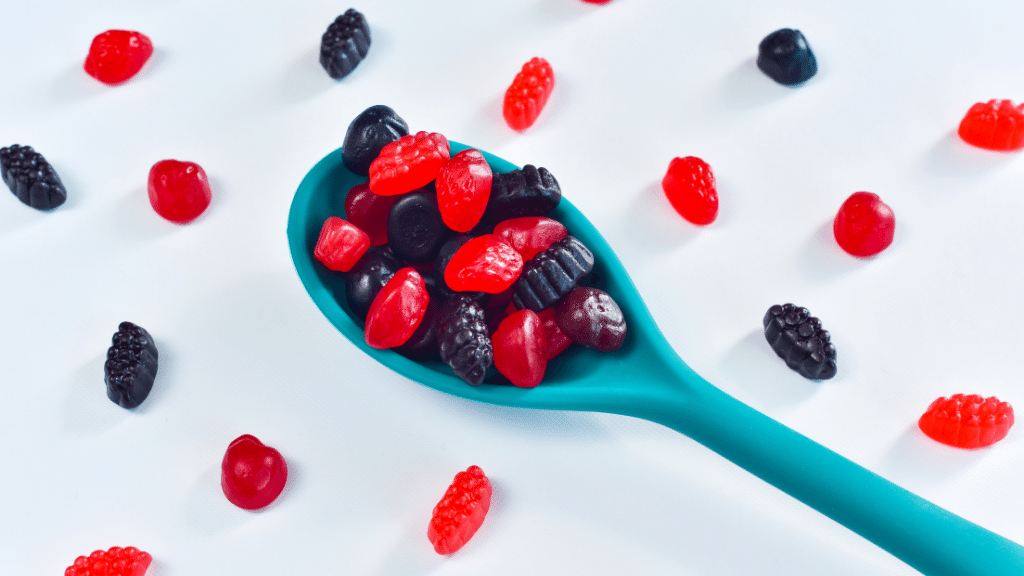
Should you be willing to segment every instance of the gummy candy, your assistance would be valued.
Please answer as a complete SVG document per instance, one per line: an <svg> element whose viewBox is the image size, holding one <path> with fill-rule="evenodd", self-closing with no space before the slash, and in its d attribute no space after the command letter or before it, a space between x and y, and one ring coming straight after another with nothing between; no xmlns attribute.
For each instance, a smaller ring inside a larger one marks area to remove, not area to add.
<svg viewBox="0 0 1024 576"><path fill-rule="evenodd" d="M541 321L535 311L524 309L511 314L503 320L492 336L494 351L494 364L498 371L517 387L528 388L536 387L543 379L547 361L546 353L547 345Z"/></svg>
<svg viewBox="0 0 1024 576"><path fill-rule="evenodd" d="M350 8L332 22L322 36L319 59L320 63L332 78L339 80L351 73L367 54L371 43L370 29L364 16L354 9Z"/></svg>
<svg viewBox="0 0 1024 576"><path fill-rule="evenodd" d="M508 289L519 276L523 266L523 260L520 254L500 237L494 234L487 234L469 240L458 249L444 269L444 283L454 291L476 291L488 293L498 293Z"/></svg>
<svg viewBox="0 0 1024 576"><path fill-rule="evenodd" d="M876 255L888 247L893 242L895 227L895 217L890 207L881 201L878 195L868 192L856 192L843 203L833 222L833 231L837 242L844 250L854 256L865 257Z"/></svg>
<svg viewBox="0 0 1024 576"><path fill-rule="evenodd" d="M136 31L116 30L109 30L96 36L93 40L87 57L84 64L84 69L89 75L106 84L113 85L126 81L139 72L153 53L153 44L147 36Z"/></svg>
<svg viewBox="0 0 1024 576"><path fill-rule="evenodd" d="M561 199L561 190L554 176L546 169L527 164L523 168L504 173L495 174L493 178L490 197L485 213L485 218L498 222L518 217L537 216L544 216L556 208Z"/></svg>
<svg viewBox="0 0 1024 576"><path fill-rule="evenodd" d="M65 576L144 576L153 559L151 555L134 547L115 547L105 550L96 550L88 556L79 556L65 571Z"/></svg>
<svg viewBox="0 0 1024 576"><path fill-rule="evenodd" d="M374 193L387 196L401 194L423 187L435 180L441 169L450 159L450 147L446 138L440 134L421 131L414 135L407 135L384 146L369 167L370 188Z"/></svg>
<svg viewBox="0 0 1024 576"><path fill-rule="evenodd" d="M407 342L423 320L430 299L422 276L413 267L404 267L395 273L387 283L379 292L371 305L367 315L364 333L366 343L374 348L383 349L397 347Z"/></svg>
<svg viewBox="0 0 1024 576"><path fill-rule="evenodd" d="M977 103L972 106L959 125L958 133L964 141L975 146L998 151L1010 151L1024 149L1024 102L1015 108L1011 100L993 100L983 103Z"/></svg>
<svg viewBox="0 0 1024 576"><path fill-rule="evenodd" d="M387 226L389 245L396 256L408 262L422 263L434 260L437 256L442 245L453 233L443 222L435 192L428 187L421 190L403 195L395 201L389 214Z"/></svg>
<svg viewBox="0 0 1024 576"><path fill-rule="evenodd" d="M367 251L356 263L345 276L346 280L346 299L354 317L360 322L364 321L375 297L397 271L404 267L403 263L397 259L388 248Z"/></svg>
<svg viewBox="0 0 1024 576"><path fill-rule="evenodd" d="M519 278L514 285L513 301L518 309L528 308L537 312L549 307L568 294L593 270L594 256L584 244L569 234L525 263Z"/></svg>
<svg viewBox="0 0 1024 576"><path fill-rule="evenodd" d="M206 172L197 163L172 160L163 160L153 165L148 176L148 192L151 205L158 214L170 221L182 224L191 222L204 212L211 202L212 194Z"/></svg>
<svg viewBox="0 0 1024 576"><path fill-rule="evenodd" d="M830 339L829 332L822 329L820 319L810 316L808 309L788 303L783 305L773 305L767 312L763 320L765 337L777 355L785 361L788 366L806 378L814 380L821 380L833 378L837 371L836 350Z"/></svg>
<svg viewBox="0 0 1024 576"><path fill-rule="evenodd" d="M451 367L455 374L471 385L476 386L482 383L487 371L493 365L493 347L485 322L484 311L476 300L467 295L454 295L441 305L437 323L439 349L442 360Z"/></svg>
<svg viewBox="0 0 1024 576"><path fill-rule="evenodd" d="M1006 402L1001 402L995 397L984 398L979 395L955 394L948 398L940 397L933 402L919 420L919 427L927 435L937 441L960 448L977 448L991 445L1005 438L1014 422L1013 406Z"/></svg>
<svg viewBox="0 0 1024 576"><path fill-rule="evenodd" d="M431 298L428 302L424 316L417 328L406 342L395 348L396 352L408 358L418 361L431 361L440 360L439 347L437 336L437 322L440 305L437 299Z"/></svg>
<svg viewBox="0 0 1024 576"><path fill-rule="evenodd" d="M611 352L619 349L624 343L627 331L627 326L623 313L612 297L602 290L590 287L576 287L560 302L553 308L555 321L563 333L574 342L604 352Z"/></svg>
<svg viewBox="0 0 1024 576"><path fill-rule="evenodd" d="M484 214L490 195L492 183L492 172L481 152L475 149L466 149L456 154L440 171L435 183L440 211L444 222L450 229L459 232L468 232L476 226Z"/></svg>
<svg viewBox="0 0 1024 576"><path fill-rule="evenodd" d="M500 236L519 252L524 261L532 259L536 254L545 250L553 243L567 236L567 230L561 222L547 217L521 217L503 221L494 228L494 234Z"/></svg>
<svg viewBox="0 0 1024 576"><path fill-rule="evenodd" d="M492 495L492 486L481 468L477 466L470 466L466 471L458 473L443 497L435 507L427 532L428 539L433 545L436 552L440 554L450 554L455 552L468 542L480 527L489 509Z"/></svg>
<svg viewBox="0 0 1024 576"><path fill-rule="evenodd" d="M368 108L358 115L350 124L346 133L342 148L343 163L353 173L362 176L368 176L371 163L379 154L384 146L409 134L408 125L392 108L384 105L376 105Z"/></svg>
<svg viewBox="0 0 1024 576"><path fill-rule="evenodd" d="M348 272L365 253L370 246L370 240L367 234L349 222L337 216L332 216L327 218L322 226L319 238L314 250L314 257L330 270L344 272Z"/></svg>
<svg viewBox="0 0 1024 576"><path fill-rule="evenodd" d="M707 225L714 221L717 215L719 202L714 176L709 165L700 158L690 156L682 158L676 157L671 161L667 172L662 181L663 190L674 209L687 220L696 225Z"/></svg>
<svg viewBox="0 0 1024 576"><path fill-rule="evenodd" d="M18 199L25 204L39 210L52 210L66 201L66 190L55 170L45 158L31 147L15 144L9 147L0 148L0 177Z"/></svg>
<svg viewBox="0 0 1024 576"><path fill-rule="evenodd" d="M387 221L390 211L398 197L394 196L382 196L372 193L367 182L363 182L352 187L346 196L344 207L346 219L369 236L371 247L381 246L387 243Z"/></svg>
<svg viewBox="0 0 1024 576"><path fill-rule="evenodd" d="M112 337L112 345L108 348L106 360L104 364L104 378L108 398L113 402L125 408L130 409L137 407L147 398L153 386L158 368L158 351L150 334L142 327L126 321L120 324L118 330Z"/></svg>
<svg viewBox="0 0 1024 576"><path fill-rule="evenodd" d="M553 89L555 82L553 71L549 63L542 58L536 57L525 64L505 93L503 105L503 115L507 124L515 130L521 131L533 125L544 107Z"/></svg>
<svg viewBox="0 0 1024 576"><path fill-rule="evenodd" d="M538 313L544 334L545 346L544 354L546 359L550 360L562 352L572 344L572 340L560 329L554 315L554 310L551 308L547 308Z"/></svg>
<svg viewBox="0 0 1024 576"><path fill-rule="evenodd" d="M802 33L798 30L790 29L780 29L766 36L759 44L759 53L757 59L757 65L765 74L778 83L789 86L799 85L814 76L817 71L817 65L815 57Z"/></svg>
<svg viewBox="0 0 1024 576"><path fill-rule="evenodd" d="M248 510L256 510L268 506L281 494L286 483L288 473L286 463L281 454L275 449L265 445L254 436L245 434L232 441L226 451L222 463L221 487L227 499L238 507Z"/></svg>

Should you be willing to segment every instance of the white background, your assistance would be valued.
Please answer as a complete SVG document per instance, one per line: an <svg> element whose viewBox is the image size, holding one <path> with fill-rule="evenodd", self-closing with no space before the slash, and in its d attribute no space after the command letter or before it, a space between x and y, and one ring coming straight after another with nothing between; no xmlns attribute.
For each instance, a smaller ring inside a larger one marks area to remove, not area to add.
<svg viewBox="0 0 1024 576"><path fill-rule="evenodd" d="M959 392L993 395L1024 407L1021 356L1024 163L1020 155L981 151L959 141L954 130L971 104L993 98L1024 99L1021 2L783 2L618 0L599 7L576 0L363 2L374 40L367 58L342 82L331 80L316 61L321 34L350 5L321 1L106 0L47 2L2 1L0 45L0 145L32 145L54 165L68 188L68 202L51 213L37 212L0 189L0 574L58 574L81 553L133 544L154 554L151 576L246 574L634 574L688 576L917 574L886 553L672 430L621 416L505 409L452 398L398 376L361 353L320 315L292 269L284 230L290 201L303 175L340 144L351 119L373 104L390 104L414 130L436 131L520 164L544 165L618 252L670 341L694 370L742 401L943 507L1018 542L1024 541L1024 437L1018 428L992 448L967 452L936 444L917 430L915 421L933 399ZM768 306L785 301L808 307L834 336L841 368L832 381L811 383L785 367L764 342L759 323ZM289 483L278 502L255 514L230 505L219 490L219 463L229 441L246 432L281 450L289 464ZM425 535L430 512L456 472L480 464L494 482L494 506L474 540L450 558L435 554ZM102 365L109 339L124 319L151 331L161 352L156 387L141 408L128 412L105 399ZM198 162L210 176L214 197L209 210L189 226L171 224L152 212L145 189L149 167L165 157ZM831 236L831 220L843 200L858 189L878 193L897 213L896 241L887 252L866 261L843 254ZM721 207L717 222L700 229L677 217L660 191L660 181L672 157L702 156L718 176ZM81 69L93 35L112 28L139 30L152 38L156 53L138 76L117 88L98 83ZM779 86L756 70L758 41L782 26L803 30L819 61L819 75L797 89ZM550 60L558 83L535 126L517 134L501 120L501 97L521 65L535 55Z"/></svg>

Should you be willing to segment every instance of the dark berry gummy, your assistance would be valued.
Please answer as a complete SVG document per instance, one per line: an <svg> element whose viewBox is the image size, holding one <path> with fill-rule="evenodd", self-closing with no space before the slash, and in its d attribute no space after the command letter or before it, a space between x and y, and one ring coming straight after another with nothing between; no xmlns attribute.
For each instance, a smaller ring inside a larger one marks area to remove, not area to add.
<svg viewBox="0 0 1024 576"><path fill-rule="evenodd" d="M411 267L406 267L399 270L378 293L373 302L367 315L364 331L365 342L371 347L381 349L393 348L406 343L412 336L424 318L430 300L423 277Z"/></svg>
<svg viewBox="0 0 1024 576"><path fill-rule="evenodd" d="M626 320L619 306L610 295L600 289L589 287L576 287L566 297L553 308L555 321L563 333L574 342L605 352L611 352L619 349L624 343L627 331Z"/></svg>
<svg viewBox="0 0 1024 576"><path fill-rule="evenodd" d="M398 197L394 196L382 196L372 193L367 182L354 185L347 194L344 205L346 219L363 231L369 236L371 247L380 246L387 243L387 220L391 209Z"/></svg>
<svg viewBox="0 0 1024 576"><path fill-rule="evenodd" d="M524 261L532 259L536 254L545 250L553 243L567 236L567 230L561 222L547 217L521 217L503 221L494 228L494 234L504 238L522 257Z"/></svg>
<svg viewBox="0 0 1024 576"><path fill-rule="evenodd" d="M361 176L368 176L371 163L380 153L383 147L409 134L408 124L391 108L384 105L374 105L361 113L349 124L342 147L342 156L345 166L354 173Z"/></svg>
<svg viewBox="0 0 1024 576"><path fill-rule="evenodd" d="M831 343L829 331L823 330L819 319L811 316L807 309L789 303L782 305L775 305L770 307L763 320L765 337L778 356L784 360L788 366L806 378L814 380L823 380L833 378L837 371L835 346Z"/></svg>
<svg viewBox="0 0 1024 576"><path fill-rule="evenodd" d="M577 239L570 235L553 244L547 249L525 263L519 278L514 285L513 301L518 309L527 308L538 312L553 305L559 300L567 295L589 275L594 266L594 257L590 250Z"/></svg>
<svg viewBox="0 0 1024 576"><path fill-rule="evenodd" d="M390 211L387 225L389 245L396 256L408 262L427 262L436 258L442 245L453 233L443 222L439 208L436 193L428 187L413 193L405 194L396 200Z"/></svg>
<svg viewBox="0 0 1024 576"><path fill-rule="evenodd" d="M202 167L195 163L168 159L158 162L151 168L148 179L148 192L151 205L157 213L166 219L181 224L190 223L204 212L211 202L212 194L208 178Z"/></svg>
<svg viewBox="0 0 1024 576"><path fill-rule="evenodd" d="M469 240L461 246L446 265L444 273L444 284L455 291L485 292L490 294L502 292L508 289L519 276L523 267L523 260L520 254L499 236L492 234L487 234Z"/></svg>
<svg viewBox="0 0 1024 576"><path fill-rule="evenodd" d="M130 409L139 406L149 394L153 386L158 367L158 351L150 334L141 327L127 321L120 324L118 330L112 337L112 344L107 352L107 358L104 365L104 379L109 399L120 406Z"/></svg>
<svg viewBox="0 0 1024 576"><path fill-rule="evenodd" d="M543 379L547 362L547 344L541 321L537 313L528 309L522 309L511 314L503 320L492 336L494 351L494 364L498 371L517 387L528 388L536 387Z"/></svg>
<svg viewBox="0 0 1024 576"><path fill-rule="evenodd" d="M440 306L439 301L431 295L423 319L407 341L403 344L395 348L396 352L408 358L418 361L432 361L440 359L437 335L437 319Z"/></svg>
<svg viewBox="0 0 1024 576"><path fill-rule="evenodd" d="M503 115L508 125L515 130L521 131L531 126L535 122L545 105L553 89L555 82L553 71L549 63L542 58L536 57L525 64L506 91L503 104Z"/></svg>
<svg viewBox="0 0 1024 576"><path fill-rule="evenodd" d="M1010 151L1024 149L1024 103L1015 107L1010 100L993 100L983 103L977 103L972 106L959 125L958 134L967 143L983 148L999 151Z"/></svg>
<svg viewBox="0 0 1024 576"><path fill-rule="evenodd" d="M351 223L339 217L333 216L327 218L322 226L320 235L314 250L314 257L330 270L344 272L348 272L365 253L369 247L370 241L367 234Z"/></svg>
<svg viewBox="0 0 1024 576"><path fill-rule="evenodd" d="M248 510L254 510L266 507L274 501L282 492L286 483L288 472L286 462L278 450L265 445L254 436L246 434L239 437L232 442L227 449L222 461L221 487L227 499L238 507Z"/></svg>
<svg viewBox="0 0 1024 576"><path fill-rule="evenodd" d="M397 271L406 266L387 249L378 249L367 252L352 268L345 276L346 280L346 299L354 317L360 322L364 321L375 297Z"/></svg>
<svg viewBox="0 0 1024 576"><path fill-rule="evenodd" d="M662 181L663 190L674 209L689 222L698 225L707 225L714 221L717 215L719 203L715 179L709 165L700 158L690 156L682 158L677 157L671 161L667 172Z"/></svg>
<svg viewBox="0 0 1024 576"><path fill-rule="evenodd" d="M450 144L442 134L422 132L411 135L407 135L384 146L378 156L371 164L369 170L369 184L374 193L387 196L401 194L418 189L434 181L441 169L450 160Z"/></svg>
<svg viewBox="0 0 1024 576"><path fill-rule="evenodd" d="M331 23L322 37L319 62L333 79L341 79L351 73L367 54L371 43L370 29L364 16L354 9L350 8Z"/></svg>
<svg viewBox="0 0 1024 576"><path fill-rule="evenodd" d="M15 196L26 205L41 210L50 210L63 204L66 199L66 190L55 170L43 157L30 146L22 146L15 144L8 147L0 148L0 176Z"/></svg>
<svg viewBox="0 0 1024 576"><path fill-rule="evenodd" d="M489 201L484 216L496 223L513 218L533 216L545 216L557 206L561 199L561 192L558 183L552 174L546 169L527 164L523 168L504 173L494 174Z"/></svg>
<svg viewBox="0 0 1024 576"><path fill-rule="evenodd" d="M443 220L448 227L458 232L468 232L475 227L483 216L489 199L492 182L492 172L482 153L475 149L465 149L454 156L439 172L435 184L437 191L439 205Z"/></svg>
<svg viewBox="0 0 1024 576"><path fill-rule="evenodd" d="M876 255L891 245L894 237L895 217L890 207L881 201L878 195L868 192L856 192L844 202L833 222L834 235L838 244L847 252L854 256L865 257Z"/></svg>
<svg viewBox="0 0 1024 576"><path fill-rule="evenodd" d="M467 295L456 295L445 301L438 312L437 337L442 361L449 365L457 376L471 385L476 386L482 383L487 371L493 365L493 347L485 321L484 310L475 299Z"/></svg>
<svg viewBox="0 0 1024 576"><path fill-rule="evenodd" d="M798 30L790 29L780 29L766 36L760 43L757 65L765 74L778 83L789 86L801 84L814 76L817 71L817 65L815 57L802 33Z"/></svg>
<svg viewBox="0 0 1024 576"><path fill-rule="evenodd" d="M492 493L491 483L479 466L471 466L465 471L459 472L443 497L435 507L426 534L438 554L450 554L456 552L474 535L481 525L489 509Z"/></svg>
<svg viewBox="0 0 1024 576"><path fill-rule="evenodd" d="M65 571L65 576L144 576L153 559L151 555L134 547L112 547L107 550L96 550L88 556L80 556Z"/></svg>
<svg viewBox="0 0 1024 576"><path fill-rule="evenodd" d="M1013 409L1009 403L1000 401L995 397L984 398L979 395L955 394L948 398L938 398L929 407L919 420L919 427L927 435L937 441L960 448L978 448L991 445L1006 437L1014 421Z"/></svg>
<svg viewBox="0 0 1024 576"><path fill-rule="evenodd" d="M126 81L138 73L153 53L153 44L147 36L136 31L116 30L109 30L96 36L93 40L87 57L84 64L84 69L89 75L106 84L114 85Z"/></svg>

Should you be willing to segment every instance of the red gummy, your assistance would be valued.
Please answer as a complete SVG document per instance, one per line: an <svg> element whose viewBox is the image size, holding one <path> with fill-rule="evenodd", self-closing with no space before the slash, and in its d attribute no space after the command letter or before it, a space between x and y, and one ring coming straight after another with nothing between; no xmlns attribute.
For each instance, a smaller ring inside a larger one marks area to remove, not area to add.
<svg viewBox="0 0 1024 576"><path fill-rule="evenodd" d="M450 160L450 144L442 134L422 132L412 135L407 135L385 146L369 167L369 184L372 191L377 194L387 196L402 194L422 187L435 180L442 167Z"/></svg>
<svg viewBox="0 0 1024 576"><path fill-rule="evenodd" d="M351 223L339 217L332 216L327 218L322 226L319 238L314 250L314 257L330 270L342 272L348 272L370 247L370 240L367 234Z"/></svg>
<svg viewBox="0 0 1024 576"><path fill-rule="evenodd" d="M344 205L346 219L363 231L369 236L371 247L381 246L387 243L387 221L391 208L397 199L397 196L383 196L373 193L370 189L368 182L363 182L352 187L347 194Z"/></svg>
<svg viewBox="0 0 1024 576"><path fill-rule="evenodd" d="M116 30L109 30L96 36L93 40L83 68L89 75L106 84L113 85L126 81L138 73L153 53L153 44L147 36L136 31Z"/></svg>
<svg viewBox="0 0 1024 576"><path fill-rule="evenodd" d="M519 253L499 236L495 234L485 234L469 240L456 251L445 269L444 280L451 289L457 291L482 292L493 294L505 291L518 279L523 267L523 260Z"/></svg>
<svg viewBox="0 0 1024 576"><path fill-rule="evenodd" d="M456 475L453 482L434 509L427 533L428 538L438 554L450 554L455 552L468 542L480 527L489 509L492 495L492 487L488 479L480 467L474 465Z"/></svg>
<svg viewBox="0 0 1024 576"><path fill-rule="evenodd" d="M546 359L550 360L565 350L573 341L558 327L553 308L546 308L538 313L544 335L545 347L544 354Z"/></svg>
<svg viewBox="0 0 1024 576"><path fill-rule="evenodd" d="M700 158L690 156L682 158L676 157L671 161L667 172L662 181L663 190L674 209L683 217L690 222L697 225L707 225L714 221L717 215L719 202L714 176L709 165Z"/></svg>
<svg viewBox="0 0 1024 576"><path fill-rule="evenodd" d="M894 237L895 225L895 216L890 207L880 200L878 195L868 192L855 192L843 203L833 222L834 237L841 248L852 255L860 257L869 257L879 253L891 245Z"/></svg>
<svg viewBox="0 0 1024 576"><path fill-rule="evenodd" d="M515 218L503 221L495 227L494 233L507 241L522 257L524 261L532 259L536 254L547 249L555 242L567 236L567 229L561 222L547 217L532 216Z"/></svg>
<svg viewBox="0 0 1024 576"><path fill-rule="evenodd" d="M492 172L482 153L476 149L465 149L454 156L438 173L435 185L442 219L449 228L457 232L467 232L477 225L484 213L490 194L492 182Z"/></svg>
<svg viewBox="0 0 1024 576"><path fill-rule="evenodd" d="M373 348L384 349L400 346L410 339L425 316L430 299L422 276L413 267L406 267L397 271L394 275L381 289L371 304L366 320L364 334L365 342Z"/></svg>
<svg viewBox="0 0 1024 576"><path fill-rule="evenodd" d="M168 159L158 162L151 168L148 179L148 192L151 205L158 214L170 221L183 224L193 221L209 206L212 196L210 185L205 171L196 163Z"/></svg>
<svg viewBox="0 0 1024 576"><path fill-rule="evenodd" d="M1008 402L1001 402L995 397L984 398L979 395L955 394L948 398L940 397L933 402L919 420L919 427L927 435L937 441L960 448L978 448L991 445L1006 437L1014 421L1013 408Z"/></svg>
<svg viewBox="0 0 1024 576"><path fill-rule="evenodd" d="M254 436L246 434L235 439L226 450L221 467L221 487L227 499L238 507L248 510L254 510L266 507L274 501L282 492L286 483L288 472L286 462L278 450L265 445Z"/></svg>
<svg viewBox="0 0 1024 576"><path fill-rule="evenodd" d="M65 571L65 576L144 576L153 559L151 555L134 547L112 547L106 551L96 550L88 556L79 556Z"/></svg>
<svg viewBox="0 0 1024 576"><path fill-rule="evenodd" d="M993 100L983 103L976 103L969 110L959 125L958 133L963 140L972 145L996 151L1012 151L1024 148L1024 103L1015 107L1010 100Z"/></svg>
<svg viewBox="0 0 1024 576"><path fill-rule="evenodd" d="M510 380L516 387L529 388L536 387L543 379L547 363L546 350L547 346L541 321L536 312L528 309L524 309L511 314L503 320L492 336L492 342L494 353L494 365L500 373Z"/></svg>
<svg viewBox="0 0 1024 576"><path fill-rule="evenodd" d="M553 71L549 63L543 58L535 57L525 64L517 75L505 94L503 105L503 115L507 124L515 130L521 131L532 126L546 104L555 84Z"/></svg>

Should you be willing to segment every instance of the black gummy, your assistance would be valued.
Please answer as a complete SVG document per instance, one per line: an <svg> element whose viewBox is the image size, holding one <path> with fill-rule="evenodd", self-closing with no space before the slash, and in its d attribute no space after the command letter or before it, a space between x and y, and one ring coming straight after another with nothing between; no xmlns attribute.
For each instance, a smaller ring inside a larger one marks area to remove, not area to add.
<svg viewBox="0 0 1024 576"><path fill-rule="evenodd" d="M577 239L570 235L554 243L547 249L525 263L520 276L514 284L514 293L512 299L518 309L529 308L537 313L553 305L567 295L587 277L593 269L594 257L591 251Z"/></svg>
<svg viewBox="0 0 1024 576"><path fill-rule="evenodd" d="M104 372L108 398L116 404L129 409L137 407L144 401L151 391L158 368L158 351L150 334L141 327L127 321L120 323L118 331L112 336L112 344L107 353L107 358L104 365Z"/></svg>
<svg viewBox="0 0 1024 576"><path fill-rule="evenodd" d="M783 85L792 86L803 83L815 75L817 71L817 65L815 57L802 33L798 30L790 29L780 29L768 35L760 42L757 63L758 68L775 81Z"/></svg>
<svg viewBox="0 0 1024 576"><path fill-rule="evenodd" d="M767 312L763 320L765 337L778 356L784 360L789 367L808 379L817 380L830 379L836 375L837 370L835 346L831 343L829 331L823 330L819 319L810 315L808 309L788 303L783 305L773 305Z"/></svg>
<svg viewBox="0 0 1024 576"><path fill-rule="evenodd" d="M356 175L368 176L370 165L384 146L409 134L408 124L391 108L384 105L374 105L361 113L349 124L342 147L342 156L345 166Z"/></svg>
<svg viewBox="0 0 1024 576"><path fill-rule="evenodd" d="M322 37L319 60L321 64L330 76L335 79L342 79L354 70L367 54L371 43L370 29L364 16L353 8L350 8L331 23Z"/></svg>
<svg viewBox="0 0 1024 576"><path fill-rule="evenodd" d="M488 332L483 309L477 301L466 295L456 295L446 300L442 305L438 314L437 335L441 359L450 366L455 374L471 385L476 386L481 384L493 362L493 346Z"/></svg>
<svg viewBox="0 0 1024 576"><path fill-rule="evenodd" d="M492 180L492 186L484 218L492 222L498 222L512 218L532 216L545 216L557 206L561 198L560 188L554 176L545 168L540 168L527 164L523 168L504 173L494 173Z"/></svg>
<svg viewBox="0 0 1024 576"><path fill-rule="evenodd" d="M41 210L51 210L64 203L67 195L66 190L55 170L43 157L30 146L22 146L15 144L9 147L0 148L0 177L18 199L26 205Z"/></svg>
<svg viewBox="0 0 1024 576"><path fill-rule="evenodd" d="M438 312L440 307L437 292L432 292L425 314L419 325L407 341L394 350L400 354L406 357L420 362L438 360L440 356L437 335L437 322Z"/></svg>
<svg viewBox="0 0 1024 576"><path fill-rule="evenodd" d="M389 246L397 257L408 262L420 263L432 261L437 257L441 246L454 232L444 224L439 208L436 194L431 185L401 196L390 209L387 226Z"/></svg>
<svg viewBox="0 0 1024 576"><path fill-rule="evenodd" d="M386 247L369 251L361 257L349 272L345 273L346 287L346 299L350 309L357 322L364 322L374 299L381 289L404 264L400 261Z"/></svg>

